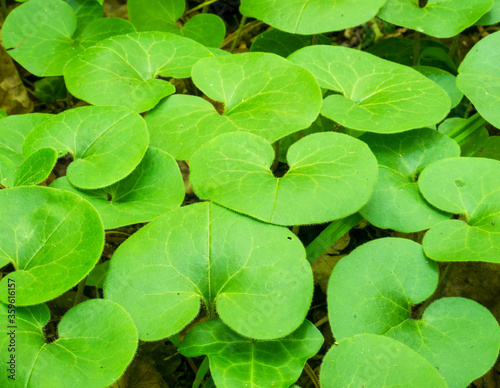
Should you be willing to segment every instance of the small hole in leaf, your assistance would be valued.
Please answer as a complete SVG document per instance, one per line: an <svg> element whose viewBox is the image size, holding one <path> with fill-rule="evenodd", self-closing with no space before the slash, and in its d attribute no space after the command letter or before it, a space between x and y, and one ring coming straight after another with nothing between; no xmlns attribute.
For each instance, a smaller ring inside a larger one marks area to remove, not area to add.
<svg viewBox="0 0 500 388"><path fill-rule="evenodd" d="M292 240L292 237L288 236L287 238L288 240Z"/></svg>
<svg viewBox="0 0 500 388"><path fill-rule="evenodd" d="M108 193L107 195L107 199L108 201L112 201L112 197L111 194Z"/></svg>
<svg viewBox="0 0 500 388"><path fill-rule="evenodd" d="M460 188L465 186L466 184L466 183L460 180L455 180L455 182L454 182L456 186Z"/></svg>

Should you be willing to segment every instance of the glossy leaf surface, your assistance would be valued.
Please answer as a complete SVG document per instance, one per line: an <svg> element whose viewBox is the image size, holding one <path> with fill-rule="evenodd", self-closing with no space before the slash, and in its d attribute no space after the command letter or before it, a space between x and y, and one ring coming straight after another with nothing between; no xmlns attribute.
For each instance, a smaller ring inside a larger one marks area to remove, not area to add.
<svg viewBox="0 0 500 388"><path fill-rule="evenodd" d="M373 194L368 203L360 210L360 214L377 227L385 229L392 229L406 233L415 232L427 229L444 220L451 218L451 214L442 211L429 204L420 193L417 180L420 173L426 166L438 160L449 157L456 157L460 155L460 149L456 142L444 135L434 130L423 128L402 133L386 135L367 133L359 138L367 143L376 157L379 165L379 175Z"/></svg>
<svg viewBox="0 0 500 388"><path fill-rule="evenodd" d="M104 243L104 233L102 223L95 209L86 201L74 194L44 187L20 187L0 191L0 266L12 263L15 270L4 277L0 282L1 289L0 300L5 303L7 299L7 284L14 280L16 284L16 305L20 306L37 304L55 298L74 286L89 273L99 259Z"/></svg>
<svg viewBox="0 0 500 388"><path fill-rule="evenodd" d="M466 222L456 219L441 222L428 231L423 240L424 249L427 255L434 260L443 261L475 261L500 262L500 161L486 158L452 158L439 161L428 166L421 174L419 180L419 188L425 199L438 208L448 212L463 215Z"/></svg>
<svg viewBox="0 0 500 388"><path fill-rule="evenodd" d="M337 46L310 46L297 51L288 58L292 61L304 67L313 73L321 87L333 92L324 99L321 114L348 128L365 131L383 133L394 133L432 125L442 120L450 110L450 99L443 89L413 69L384 60L370 54L354 49Z"/></svg>
<svg viewBox="0 0 500 388"><path fill-rule="evenodd" d="M146 152L149 141L148 131L145 123L141 116L127 108L121 107L102 107L88 106L65 111L37 126L27 137L22 148L26 156L41 148L51 147L57 150L60 156L70 153L74 160L69 166L67 172L68 180L77 187L88 189L94 189L108 186L128 176L140 162Z"/></svg>
<svg viewBox="0 0 500 388"><path fill-rule="evenodd" d="M310 135L293 144L289 149L287 157L290 168L282 178L276 178L270 170L274 157L274 149L265 139L249 133L233 133L218 136L200 149L191 159L191 183L196 194L201 198L210 200L234 210L268 222L283 225L292 225L320 223L342 218L354 213L369 200L376 180L377 172L377 162L365 143L346 135L337 133L319 133Z"/></svg>
<svg viewBox="0 0 500 388"><path fill-rule="evenodd" d="M305 250L299 240L286 228L262 223L210 203L200 203L183 207L158 218L137 232L118 248L113 257L104 289L105 296L123 306L131 314L138 329L140 338L144 340L157 340L173 335L181 330L198 315L201 301L212 316L217 313L225 324L243 336L260 339L272 339L286 336L296 329L303 321L310 305L313 291L312 271L306 259Z"/></svg>
<svg viewBox="0 0 500 388"><path fill-rule="evenodd" d="M210 361L210 370L217 387L227 387L246 386L256 388L266 388L270 387L287 388L298 379L306 361L318 352L323 342L323 337L317 328L310 322L306 320L299 328L289 335L280 339L268 341L256 341L243 337L231 330L219 318L195 326L188 332L178 351L186 357L194 357L207 354Z"/></svg>
<svg viewBox="0 0 500 388"><path fill-rule="evenodd" d="M58 325L58 338L51 343L47 342L44 329L50 318L50 312L46 305L40 305L16 309L15 323L17 327L16 332L16 379L15 386L30 387L42 387L48 384L52 387L66 387L83 388L108 386L118 379L132 360L137 349L138 335L132 320L122 307L108 300L98 299L81 303L67 312ZM0 347L0 355L7 360L10 355L6 342L11 338L7 335L10 316L6 305L0 304L0 323L2 321ZM0 377L0 384L5 387L10 387L12 382L4 372Z"/></svg>

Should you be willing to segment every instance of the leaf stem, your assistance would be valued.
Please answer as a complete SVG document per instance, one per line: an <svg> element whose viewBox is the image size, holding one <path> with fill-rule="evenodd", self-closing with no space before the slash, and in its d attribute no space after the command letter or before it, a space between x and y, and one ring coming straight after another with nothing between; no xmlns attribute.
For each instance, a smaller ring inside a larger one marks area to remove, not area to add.
<svg viewBox="0 0 500 388"><path fill-rule="evenodd" d="M449 57L452 61L458 47L459 38L459 34L453 37L452 43L449 49Z"/></svg>
<svg viewBox="0 0 500 388"><path fill-rule="evenodd" d="M7 15L7 11L6 0L1 0L1 4L2 12L4 20L6 19Z"/></svg>
<svg viewBox="0 0 500 388"><path fill-rule="evenodd" d="M208 7L209 5L214 3L219 0L208 0L204 2L186 12L184 16L187 15L188 15L200 9L202 9L202 12L206 12L208 11Z"/></svg>
<svg viewBox="0 0 500 388"><path fill-rule="evenodd" d="M79 282L77 287L77 291L74 302L73 306L75 306L80 303L84 300L84 291L87 279L87 276Z"/></svg>
<svg viewBox="0 0 500 388"><path fill-rule="evenodd" d="M206 355L197 371L195 380L192 386L192 388L199 388L200 385L209 369L209 360L207 356Z"/></svg>
<svg viewBox="0 0 500 388"><path fill-rule="evenodd" d="M246 22L247 18L246 16L243 16L240 22L235 39L234 39L230 49L230 53L233 53L240 39L241 33Z"/></svg>
<svg viewBox="0 0 500 388"><path fill-rule="evenodd" d="M418 31L414 31L413 46L413 66L417 66L418 64L419 57L420 53L420 32Z"/></svg>
<svg viewBox="0 0 500 388"><path fill-rule="evenodd" d="M315 388L320 388L318 377L316 375L314 371L308 363L306 362L304 366L304 370L311 380Z"/></svg>

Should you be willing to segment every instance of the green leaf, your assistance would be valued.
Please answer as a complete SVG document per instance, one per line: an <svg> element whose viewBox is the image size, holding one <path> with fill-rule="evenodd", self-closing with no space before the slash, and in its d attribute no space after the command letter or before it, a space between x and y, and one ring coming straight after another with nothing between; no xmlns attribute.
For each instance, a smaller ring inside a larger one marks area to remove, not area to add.
<svg viewBox="0 0 500 388"><path fill-rule="evenodd" d="M122 305L131 315L138 329L141 340L153 341L170 336L180 331L199 314L201 300L212 318L216 311L224 323L242 336L260 339L272 339L286 336L296 329L303 321L310 306L313 289L312 271L305 257L305 251L298 238L286 228L262 223L210 203L201 203L183 207L158 218L137 232L118 248L114 254L104 288L105 297Z"/></svg>
<svg viewBox="0 0 500 388"><path fill-rule="evenodd" d="M64 81L63 77L46 77L34 82L35 89L34 92L35 95L40 101L48 103L52 103L59 99L63 99L67 97L67 90Z"/></svg>
<svg viewBox="0 0 500 388"><path fill-rule="evenodd" d="M234 210L267 222L283 225L316 224L342 218L354 213L369 200L377 177L377 165L376 160L365 143L347 135L332 132L311 134L289 147L287 157L290 168L282 178L276 178L270 170L274 157L274 151L270 143L258 136L248 133L235 133L220 135L199 149L192 158L190 166L190 178L193 189L200 199L208 199Z"/></svg>
<svg viewBox="0 0 500 388"><path fill-rule="evenodd" d="M334 345L325 356L321 368L320 379L322 388L367 387L386 388L412 388L419 387L448 388L447 384L430 363L421 356L403 344L390 338L371 334L363 334L338 341L338 345Z"/></svg>
<svg viewBox="0 0 500 388"><path fill-rule="evenodd" d="M487 13L480 18L476 23L476 25L491 25L500 22L500 0L494 0L494 2L493 6L488 13Z"/></svg>
<svg viewBox="0 0 500 388"><path fill-rule="evenodd" d="M75 36L81 33L86 26L92 22L103 17L103 7L98 1L94 0L65 0L73 9L77 18L77 29L75 32Z"/></svg>
<svg viewBox="0 0 500 388"><path fill-rule="evenodd" d="M345 0L338 0L334 2L327 0L320 0L312 2L307 0L294 0L286 2L282 2L277 0L241 0L240 12L244 15L261 20L274 27L284 31L296 34L315 34L333 31L337 31L357 26L370 20L375 16L386 0L358 0L354 8L351 1Z"/></svg>
<svg viewBox="0 0 500 388"><path fill-rule="evenodd" d="M444 220L451 218L451 214L440 211L429 204L422 196L419 191L417 180L420 173L427 165L441 159L460 156L460 149L456 142L444 135L428 128L424 128L402 133L386 135L367 133L360 137L362 141L366 142L376 157L379 165L378 179L372 196L367 204L360 210L360 214L375 226L384 229L392 229L406 233L421 231L427 229Z"/></svg>
<svg viewBox="0 0 500 388"><path fill-rule="evenodd" d="M226 28L223 20L219 16L212 14L198 14L188 20L180 32L184 37L189 38L204 45L204 46L218 48L222 43L226 34Z"/></svg>
<svg viewBox="0 0 500 388"><path fill-rule="evenodd" d="M74 286L89 273L99 259L104 243L104 233L102 223L95 209L86 201L75 194L48 188L35 186L14 188L0 191L0 266L11 263L16 270L5 276L0 282L1 289L0 300L6 304L7 298L7 284L16 281L16 305L20 306L37 304L55 298Z"/></svg>
<svg viewBox="0 0 500 388"><path fill-rule="evenodd" d="M331 327L336 339L348 338L354 335L370 333L388 336L401 342L413 349L430 362L446 381L449 387L458 388L468 386L472 381L486 373L494 363L500 349L500 328L495 319L487 309L475 302L464 298L445 298L432 303L426 310L421 320L411 319L412 307L424 300L432 294L436 286L438 278L437 265L426 258L420 245L412 241L404 239L385 238L372 241L357 248L335 266L328 287L328 305ZM356 284L356 291L352 290L351 284Z"/></svg>
<svg viewBox="0 0 500 388"><path fill-rule="evenodd" d="M41 149L32 157L26 158L22 152L22 146L27 135L38 125L49 119L51 114L36 114L14 115L0 119L0 184L5 187L9 187L24 184L36 184L41 182L46 179L54 166L57 156L54 156L53 150Z"/></svg>
<svg viewBox="0 0 500 388"><path fill-rule="evenodd" d="M140 162L147 150L149 139L148 131L145 123L140 115L124 107L100 107L88 106L65 111L40 124L27 136L23 146L24 155L29 155L41 148L48 147L56 148L60 156L70 153L74 160L69 166L67 172L67 178L75 186L86 189L94 189L108 186L128 176Z"/></svg>
<svg viewBox="0 0 500 388"><path fill-rule="evenodd" d="M108 300L98 299L81 303L67 312L58 325L58 338L49 344L43 330L50 318L50 312L45 304L24 308L16 308L14 316L9 310L8 306L0 305L0 320L2 324L0 330L0 354L3 360L11 359L11 354L15 354L16 386L29 387L42 387L48 384L52 387L72 387L76 388L103 387L110 385L120 377L134 357L138 341L137 331L131 318L122 307ZM15 353L9 353L8 346L10 325L13 315L15 325ZM3 372L0 376L0 385L7 387L13 383L8 377L8 373Z"/></svg>
<svg viewBox="0 0 500 388"><path fill-rule="evenodd" d="M460 0L449 0L431 1L424 7L419 7L419 2L415 0L387 0L377 16L384 20L393 24L413 29L415 30L437 38L450 38L458 34L468 27L472 25L480 19L484 14L490 10L493 4L493 0L476 0L472 8L468 2Z"/></svg>
<svg viewBox="0 0 500 388"><path fill-rule="evenodd" d="M138 31L160 31L174 33L178 31L178 28L176 22L183 14L185 10L185 0L172 0L168 1L160 0L128 0L127 4L128 12L131 21Z"/></svg>
<svg viewBox="0 0 500 388"><path fill-rule="evenodd" d="M5 48L9 50L9 54L29 71L38 76L58 76L63 74L63 69L67 61L96 41L84 38L89 34L86 28L80 28L79 22L87 23L91 20L80 11L80 20L71 5L61 0L31 0L13 10L8 16L2 29L2 38ZM98 35L103 39L118 34L131 32L135 29L126 21L115 22L110 20L97 20L85 27L90 28L94 23L99 22L98 26L108 26Z"/></svg>
<svg viewBox="0 0 500 388"><path fill-rule="evenodd" d="M463 95L461 91L457 89L456 82L456 78L450 73L444 70L438 68L427 66L417 66L413 68L418 71L425 76L431 80L435 82L444 89L450 98L451 102L451 108L455 107L459 104L462 99Z"/></svg>
<svg viewBox="0 0 500 388"><path fill-rule="evenodd" d="M465 57L458 70L457 83L458 88L469 98L479 113L488 121L496 127L500 127L500 112L498 108L500 101L500 31L487 36L474 46Z"/></svg>
<svg viewBox="0 0 500 388"><path fill-rule="evenodd" d="M151 145L171 153L176 159L189 160L197 149L218 134L237 131L248 131L263 137L269 141L273 142L289 134L308 127L318 116L322 101L321 92L314 77L306 70L276 55L265 53L248 53L242 54L202 59L193 68L192 75L194 83L210 98L223 104L224 111L220 115L210 103L200 97L177 95L163 101L153 110L146 117L152 140Z"/></svg>
<svg viewBox="0 0 500 388"><path fill-rule="evenodd" d="M0 119L3 118L7 117L7 113L2 109L0 109Z"/></svg>
<svg viewBox="0 0 500 388"><path fill-rule="evenodd" d="M500 136L490 136L487 140L486 144L479 151L478 150L474 156L478 157L489 158L493 159L500 160Z"/></svg>
<svg viewBox="0 0 500 388"><path fill-rule="evenodd" d="M489 134L486 128L487 122L477 113L470 118L466 119L458 117L454 117L447 119L440 124L438 128L438 131L445 134L457 142L461 148L461 156L471 156L477 152L482 147L486 144Z"/></svg>
<svg viewBox="0 0 500 388"><path fill-rule="evenodd" d="M424 169L419 178L419 188L425 199L438 208L451 213L460 214L465 217L465 222L460 220L450 220L441 222L428 231L424 237L423 243L426 254L434 260L443 261L475 261L500 262L500 162L492 159L478 158L452 158L439 161L430 165Z"/></svg>
<svg viewBox="0 0 500 388"><path fill-rule="evenodd" d="M105 279L106 278L110 263L109 260L101 264L96 265L89 274L86 281L85 286L93 286L102 289L104 285Z"/></svg>
<svg viewBox="0 0 500 388"><path fill-rule="evenodd" d="M250 50L252 52L267 52L276 54L286 58L287 57L297 50L312 44L313 37L311 36L298 35L289 33L276 29L270 29L258 35L251 45ZM319 35L318 40L320 44L326 44L331 43L330 39L323 35Z"/></svg>
<svg viewBox="0 0 500 388"><path fill-rule="evenodd" d="M299 378L306 360L318 352L323 342L323 337L317 328L310 322L306 320L300 327L291 334L283 338L269 341L255 341L241 336L230 329L218 318L195 326L188 333L182 343L179 352L186 357L194 357L206 354L209 358L211 374L217 387L226 387L247 386L257 388L287 388Z"/></svg>
<svg viewBox="0 0 500 388"><path fill-rule="evenodd" d="M65 68L64 74L68 90L77 97L95 105L126 106L143 113L156 105L160 99L175 92L175 87L170 83L158 78L163 77L186 78L191 76L191 68L200 58L212 56L209 50L194 41L172 34L161 32L145 32L118 36L106 39L89 48L70 61Z"/></svg>
<svg viewBox="0 0 500 388"><path fill-rule="evenodd" d="M365 131L383 133L393 133L432 125L442 120L450 111L450 100L443 89L413 69L381 59L373 55L353 49L337 46L310 46L297 51L288 58L293 62L299 64L311 71L321 87L334 92L325 98L321 112L325 116L348 128Z"/></svg>
<svg viewBox="0 0 500 388"><path fill-rule="evenodd" d="M90 202L96 209L100 215L105 229L111 229L143 222L148 222L161 215L180 206L184 199L185 194L183 180L178 165L171 155L154 148L149 148L141 162L129 176L111 186L92 191L86 190L79 190L71 185L66 177L59 178L52 183L51 187L74 192Z"/></svg>

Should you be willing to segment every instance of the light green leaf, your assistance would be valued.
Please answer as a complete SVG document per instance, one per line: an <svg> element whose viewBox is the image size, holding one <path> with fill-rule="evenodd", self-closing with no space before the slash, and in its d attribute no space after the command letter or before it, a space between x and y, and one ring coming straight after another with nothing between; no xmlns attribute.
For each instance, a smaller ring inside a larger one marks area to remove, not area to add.
<svg viewBox="0 0 500 388"><path fill-rule="evenodd" d="M419 192L417 180L420 173L427 165L441 159L460 156L460 149L456 142L444 135L428 128L424 128L402 133L386 135L367 133L359 138L367 143L376 157L379 165L379 176L373 194L368 203L360 210L360 214L371 223L382 229L392 229L406 233L421 231L427 229L444 220L451 218L451 214L440 211L429 204Z"/></svg>
<svg viewBox="0 0 500 388"><path fill-rule="evenodd" d="M65 0L73 9L77 18L77 29L75 32L75 36L81 33L86 26L92 22L103 17L103 7L98 1L94 0Z"/></svg>
<svg viewBox="0 0 500 388"><path fill-rule="evenodd" d="M464 59L459 68L459 73L457 77L457 86L471 101L479 113L488 121L496 127L500 127L500 112L497 107L500 103L500 32L496 32L479 41L469 52Z"/></svg>
<svg viewBox="0 0 500 388"><path fill-rule="evenodd" d="M387 337L370 334L363 334L338 341L338 345L334 345L325 356L321 368L320 379L322 388L368 387L373 388L412 388L419 387L448 388L447 384L430 363L421 356L403 344Z"/></svg>
<svg viewBox="0 0 500 388"><path fill-rule="evenodd" d="M70 152L74 160L69 166L67 172L68 180L77 187L87 189L94 189L108 186L128 176L140 162L148 148L149 136L145 122L140 115L124 107L102 107L88 106L65 111L40 124L27 136L23 146L24 155L29 155L41 148L48 147L55 148L61 157Z"/></svg>
<svg viewBox="0 0 500 388"><path fill-rule="evenodd" d="M335 1L327 0L310 1L306 0L293 0L285 2L277 0L241 0L240 12L244 15L258 19L279 29L288 32L298 34L315 34L333 31L337 31L357 26L370 20L375 16L386 0L357 0L355 7L350 0L339 0Z"/></svg>
<svg viewBox="0 0 500 388"><path fill-rule="evenodd" d="M0 356L6 361L14 354L16 363L15 386L24 387L44 387L48 384L52 387L66 387L83 388L108 386L119 378L133 358L137 347L138 338L136 329L130 317L122 307L108 300L98 299L81 303L67 312L58 325L58 338L49 344L43 330L50 318L50 312L45 304L24 308L16 308L15 315L9 315L8 307L0 304L0 320L2 324L0 330ZM16 352L10 354L8 349L9 331L8 327L13 316L14 316ZM0 384L5 387L10 387L12 383L5 372L0 375Z"/></svg>
<svg viewBox="0 0 500 388"><path fill-rule="evenodd" d="M131 315L138 329L140 338L151 341L168 337L180 331L199 314L201 300L211 317L217 313L225 324L242 336L260 339L272 339L286 336L296 329L303 321L310 306L313 289L312 272L301 243L287 228L262 223L210 203L200 203L183 207L154 220L123 243L114 253L104 288L105 297L122 305Z"/></svg>
<svg viewBox="0 0 500 388"><path fill-rule="evenodd" d="M328 288L328 305L330 321L333 333L337 340L365 333L385 335L404 343L429 361L446 381L449 387L459 388L468 386L472 381L486 373L494 363L500 349L500 328L494 317L487 309L475 302L464 298L446 298L436 301L427 308L421 320L411 319L412 307L421 302L432 294L437 284L438 272L436 264L425 257L420 244L404 239L383 238L370 242L359 247L337 264L333 271ZM356 291L352 290L351 284L357 284Z"/></svg>
<svg viewBox="0 0 500 388"><path fill-rule="evenodd" d="M192 158L190 166L191 173L190 178L193 189L200 198L210 200L237 211L267 222L283 225L316 224L342 218L354 213L369 200L377 177L377 165L376 160L365 143L347 135L332 132L311 134L290 146L287 156L290 169L282 178L276 178L270 170L274 157L274 151L270 143L258 136L248 133L235 133L220 135L199 149Z"/></svg>
<svg viewBox="0 0 500 388"><path fill-rule="evenodd" d="M10 262L16 270L5 276L0 282L1 289L0 300L7 303L7 285L14 280L16 284L16 305L20 306L37 304L55 298L74 286L89 273L99 259L104 243L104 233L102 223L95 209L86 201L75 194L48 188L35 186L14 188L0 191L0 266Z"/></svg>
<svg viewBox="0 0 500 388"><path fill-rule="evenodd" d="M77 97L95 105L126 106L143 113L156 105L160 99L175 92L175 87L170 83L158 78L163 77L186 78L191 76L191 68L200 58L212 56L209 50L194 41L172 34L161 32L145 32L118 36L104 40L89 48L71 60L65 68L64 74L68 90Z"/></svg>
<svg viewBox="0 0 500 388"><path fill-rule="evenodd" d="M151 145L171 153L176 159L189 160L195 151L209 140L222 133L241 131L252 132L272 142L289 134L308 127L318 116L322 101L321 92L313 76L307 71L276 55L265 53L247 53L242 54L202 59L193 68L192 74L194 82L208 97L222 104L220 115L212 104L199 97L182 95L173 96L163 101L153 110L146 117L152 140Z"/></svg>
<svg viewBox="0 0 500 388"><path fill-rule="evenodd" d="M22 152L22 146L27 135L38 125L49 119L52 115L35 113L37 114L14 115L0 119L0 184L6 187L33 182L32 184L36 184L41 182L46 179L54 166L55 162L53 151L46 150L41 150L28 161Z"/></svg>
<svg viewBox="0 0 500 388"><path fill-rule="evenodd" d="M426 254L434 260L443 261L475 261L500 262L500 161L482 158L453 158L442 160L432 164L425 168L419 178L419 188L425 199L438 208L451 213L460 214L465 217L465 222L460 220L450 220L441 222L428 231L424 237L423 244Z"/></svg>
<svg viewBox="0 0 500 388"><path fill-rule="evenodd" d="M451 102L451 108L455 107L459 104L462 99L463 95L461 91L457 89L456 82L456 78L450 73L444 70L435 67L425 66L417 66L413 68L418 71L425 76L431 80L435 82L444 89L450 98Z"/></svg>
<svg viewBox="0 0 500 388"><path fill-rule="evenodd" d="M500 136L490 136L487 140L486 144L473 156L479 157L488 158L499 160L500 160Z"/></svg>
<svg viewBox="0 0 500 388"><path fill-rule="evenodd" d="M133 28L127 21L113 22L102 19L88 25L80 26L78 22L87 23L91 20L84 16L79 19L73 8L66 2L59 0L31 0L13 10L8 16L2 29L2 39L5 47L11 56L29 71L38 76L57 76L62 75L65 64L73 57L95 42L95 40L83 38L88 35L87 28L99 21L99 26L105 26L99 36L103 39L118 34L133 32Z"/></svg>
<svg viewBox="0 0 500 388"><path fill-rule="evenodd" d="M204 46L218 48L224 39L226 32L226 28L224 22L219 16L212 14L198 14L188 20L184 27L179 31L182 35L204 45Z"/></svg>
<svg viewBox="0 0 500 388"><path fill-rule="evenodd" d="M494 2L493 6L488 13L487 13L480 18L476 23L476 25L491 25L500 22L500 0L494 0Z"/></svg>
<svg viewBox="0 0 500 388"><path fill-rule="evenodd" d="M474 6L467 2L460 0L430 0L425 7L420 8L418 0L387 0L377 16L384 20L393 24L413 29L415 30L437 38L450 38L458 34L468 27L472 25L486 13L490 10L493 4L493 0L475 0Z"/></svg>
<svg viewBox="0 0 500 388"><path fill-rule="evenodd" d="M337 46L310 46L297 51L288 58L293 62L302 65L313 73L321 87L333 91L324 100L321 114L351 129L381 133L394 133L432 125L442 120L450 111L450 99L443 89L413 69L381 59L373 55L358 50Z"/></svg>
<svg viewBox="0 0 500 388"><path fill-rule="evenodd" d="M194 357L206 354L209 358L211 374L217 387L228 387L246 386L256 388L287 388L299 378L306 360L318 352L323 342L323 337L317 328L310 322L306 320L300 327L291 334L283 338L269 341L255 341L241 336L230 329L218 318L195 326L188 332L179 349L180 353L187 357Z"/></svg>
<svg viewBox="0 0 500 388"><path fill-rule="evenodd" d="M105 229L113 229L124 226L144 222L148 222L161 215L180 206L184 199L185 194L183 180L178 165L171 155L154 148L149 148L141 162L129 176L111 186L96 190L79 190L71 185L66 177L59 178L52 183L51 187L74 192L90 202L96 209L100 215Z"/></svg>
<svg viewBox="0 0 500 388"><path fill-rule="evenodd" d="M136 27L138 31L160 31L174 33L178 31L178 28L176 22L183 14L185 10L185 0L171 0L167 1L161 0L128 0L127 5L129 17L132 24Z"/></svg>
<svg viewBox="0 0 500 388"><path fill-rule="evenodd" d="M63 99L67 97L67 90L64 81L63 77L46 77L34 82L35 89L34 92L35 95L40 101L48 103L52 103L59 99Z"/></svg>

